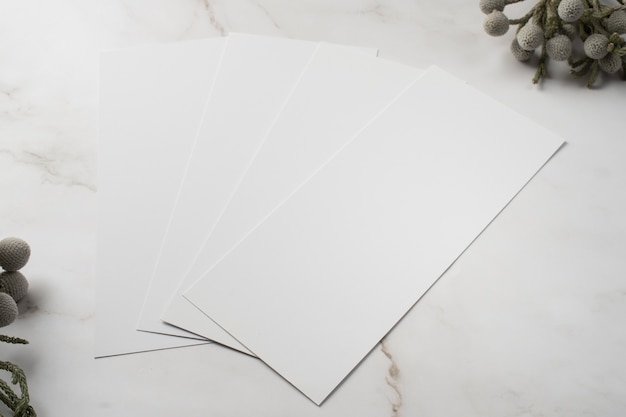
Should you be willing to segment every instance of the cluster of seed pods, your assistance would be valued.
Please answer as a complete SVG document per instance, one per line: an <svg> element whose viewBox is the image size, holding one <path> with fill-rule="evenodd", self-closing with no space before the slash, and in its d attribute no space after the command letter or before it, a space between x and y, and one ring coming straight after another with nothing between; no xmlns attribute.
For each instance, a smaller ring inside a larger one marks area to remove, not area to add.
<svg viewBox="0 0 626 417"><path fill-rule="evenodd" d="M19 271L28 261L31 253L29 245L21 238L10 237L0 240L0 267L4 270L0 274L0 327L6 326L12 323L16 318L18 314L17 302L21 300L26 294L29 284L23 274Z"/></svg>
<svg viewBox="0 0 626 417"><path fill-rule="evenodd" d="M483 25L485 32L492 36L501 36L507 33L512 25L518 25L510 49L515 58L520 61L529 61L535 54L539 56L538 70L533 81L537 82L547 74L547 59L555 61L568 61L572 74L581 76L589 74L588 86L592 86L596 80L599 70L612 74L624 69L624 61L626 54L626 7L621 0L613 5L602 4L599 0L539 0L526 15L518 19L511 19L504 14L505 6L524 0L480 0L480 9L486 15Z"/></svg>

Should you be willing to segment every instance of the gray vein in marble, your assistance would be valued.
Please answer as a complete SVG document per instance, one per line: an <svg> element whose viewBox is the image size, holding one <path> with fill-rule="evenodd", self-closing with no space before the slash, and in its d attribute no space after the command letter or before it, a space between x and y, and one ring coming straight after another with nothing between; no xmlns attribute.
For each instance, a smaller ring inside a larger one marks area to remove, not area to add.
<svg viewBox="0 0 626 417"><path fill-rule="evenodd" d="M368 14L372 14L376 16L381 18L385 18L386 17L385 13L382 12L383 7L381 4L377 4L370 8L364 9L359 12L359 14L363 15Z"/></svg>
<svg viewBox="0 0 626 417"><path fill-rule="evenodd" d="M20 116L28 115L30 108L29 106L24 106L17 96L20 92L20 89L13 87L8 88L0 88L0 97L5 97L1 100L5 102L1 104L0 117L3 121L13 120L17 120L19 115Z"/></svg>
<svg viewBox="0 0 626 417"><path fill-rule="evenodd" d="M192 18L189 23L186 27L182 32L180 36L177 37L177 40L181 40L186 39L187 34L191 32L194 27L195 23L198 19L200 15L199 9L203 7L200 4L195 10Z"/></svg>
<svg viewBox="0 0 626 417"><path fill-rule="evenodd" d="M385 380L387 384L393 391L396 397L394 401L391 401L392 411L391 417L399 417L399 411L402 405L403 401L402 394L399 388L399 377L400 371L392 355L389 350L385 338L381 342L381 346L380 350L386 357L390 362L388 370L388 375L386 375Z"/></svg>
<svg viewBox="0 0 626 417"><path fill-rule="evenodd" d="M209 17L211 25L216 29L221 36L224 36L228 33L224 27L217 18L214 8L210 0L202 0L202 3Z"/></svg>
<svg viewBox="0 0 626 417"><path fill-rule="evenodd" d="M254 4L257 8L261 10L264 15L266 16L276 29L281 29L280 24L279 26L277 22L267 8L263 5L257 2L254 2Z"/></svg>
<svg viewBox="0 0 626 417"><path fill-rule="evenodd" d="M33 166L43 171L44 177L42 182L44 183L59 184L61 185L83 187L94 192L98 189L95 184L91 184L58 172L56 166L63 162L37 153L32 151L24 150L19 154L7 149L0 149L0 154L4 154L10 156L16 163Z"/></svg>
<svg viewBox="0 0 626 417"><path fill-rule="evenodd" d="M8 99L12 101L15 100L14 94L19 90L17 88L13 87L14 88L9 88L5 89L5 88L0 89L0 93L3 95L5 95Z"/></svg>
<svg viewBox="0 0 626 417"><path fill-rule="evenodd" d="M402 16L397 10L388 5L384 4L377 4L370 7L361 9L358 14L362 16L370 16L379 22L384 24L397 23L408 20L406 16Z"/></svg>

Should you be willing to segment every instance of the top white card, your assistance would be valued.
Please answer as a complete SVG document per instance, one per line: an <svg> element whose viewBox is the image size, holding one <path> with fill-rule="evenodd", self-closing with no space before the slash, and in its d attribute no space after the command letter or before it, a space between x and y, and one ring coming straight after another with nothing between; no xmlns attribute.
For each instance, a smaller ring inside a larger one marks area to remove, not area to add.
<svg viewBox="0 0 626 417"><path fill-rule="evenodd" d="M352 142L278 208L184 295L285 379L319 405L444 272L562 145L560 138L437 68L432 68Z"/></svg>

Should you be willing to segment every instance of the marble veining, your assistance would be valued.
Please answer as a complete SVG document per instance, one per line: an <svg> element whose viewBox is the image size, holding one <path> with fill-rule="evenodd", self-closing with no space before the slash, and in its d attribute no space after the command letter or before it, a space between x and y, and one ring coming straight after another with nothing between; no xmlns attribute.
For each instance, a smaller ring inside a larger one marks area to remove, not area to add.
<svg viewBox="0 0 626 417"><path fill-rule="evenodd" d="M61 152L58 156L51 152L43 152L41 153L29 150L25 150L18 152L7 149L0 149L0 153L9 156L15 163L35 168L40 172L42 183L55 184L80 187L86 188L87 190L95 192L97 188L93 178L89 179L78 173L65 170L64 168L69 165L67 159L73 160L72 155L67 155Z"/></svg>
<svg viewBox="0 0 626 417"><path fill-rule="evenodd" d="M227 35L227 31L220 21L218 20L215 9L211 1L212 0L197 0L201 2L208 15L210 24L221 36Z"/></svg>
<svg viewBox="0 0 626 417"><path fill-rule="evenodd" d="M17 87L8 87L0 89L0 97L2 97L0 119L8 121L9 120L15 120L28 115L28 107L24 107L19 100L20 89Z"/></svg>
<svg viewBox="0 0 626 417"><path fill-rule="evenodd" d="M386 339L382 338L380 345L380 350L390 362L385 379L386 382L392 390L395 398L391 402L392 412L391 417L398 417L400 414L400 410L403 400L399 384L400 384L400 370L394 359L393 355L391 353L387 344Z"/></svg>
<svg viewBox="0 0 626 417"><path fill-rule="evenodd" d="M275 29L281 29L281 27L273 16L270 12L267 7L266 7L258 1L254 1L253 3L267 18L272 24L273 25Z"/></svg>

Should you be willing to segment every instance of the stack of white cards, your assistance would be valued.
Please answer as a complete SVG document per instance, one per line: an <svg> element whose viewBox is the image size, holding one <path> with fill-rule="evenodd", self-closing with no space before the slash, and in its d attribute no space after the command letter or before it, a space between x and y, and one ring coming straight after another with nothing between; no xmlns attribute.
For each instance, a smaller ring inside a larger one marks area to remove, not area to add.
<svg viewBox="0 0 626 417"><path fill-rule="evenodd" d="M315 403L320 404L422 296L562 145L561 139L435 66L423 71L378 58L374 49L237 34L228 37L135 48L102 53L100 71L99 166L99 212L96 353L99 357L215 342L259 358Z"/></svg>

